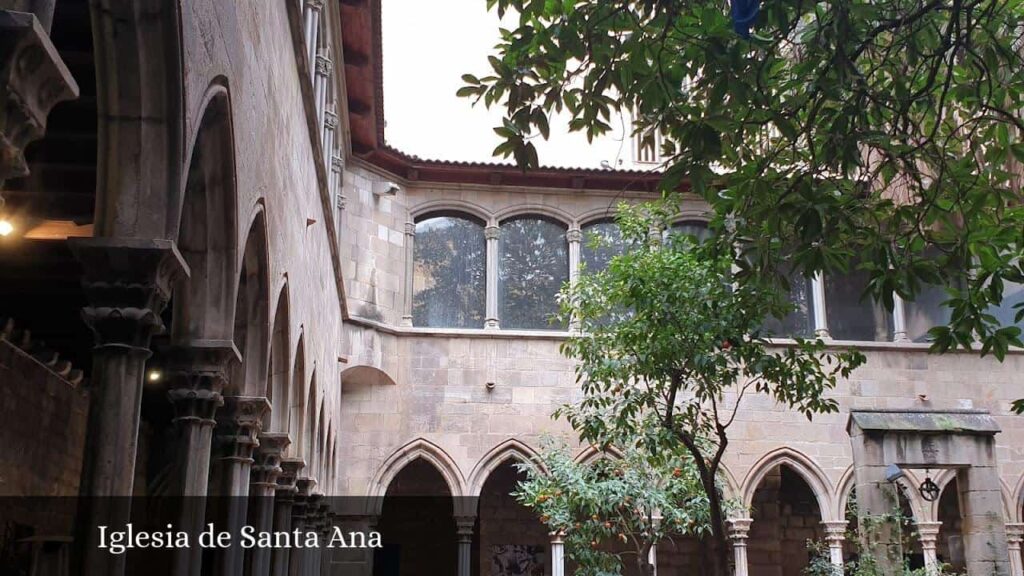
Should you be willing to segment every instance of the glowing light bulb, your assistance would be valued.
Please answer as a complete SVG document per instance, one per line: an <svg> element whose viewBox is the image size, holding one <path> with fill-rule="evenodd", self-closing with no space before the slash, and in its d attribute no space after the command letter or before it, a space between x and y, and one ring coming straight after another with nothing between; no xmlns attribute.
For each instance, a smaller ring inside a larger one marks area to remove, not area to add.
<svg viewBox="0 0 1024 576"><path fill-rule="evenodd" d="M0 219L0 236L4 237L9 235L13 232L14 228L12 223L6 219Z"/></svg>
<svg viewBox="0 0 1024 576"><path fill-rule="evenodd" d="M160 381L162 377L162 373L158 370L151 370L148 375L148 380L151 382L156 382Z"/></svg>

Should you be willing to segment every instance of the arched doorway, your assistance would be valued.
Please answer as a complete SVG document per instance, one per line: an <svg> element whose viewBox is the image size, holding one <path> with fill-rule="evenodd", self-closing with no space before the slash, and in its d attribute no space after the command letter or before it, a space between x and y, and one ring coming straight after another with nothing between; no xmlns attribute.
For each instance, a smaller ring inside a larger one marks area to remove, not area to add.
<svg viewBox="0 0 1024 576"><path fill-rule="evenodd" d="M418 576L424 574L457 574L457 546L452 493L444 477L436 468L423 458L416 458L408 463L391 481L384 496L378 529L383 539L383 547L375 552L373 576Z"/></svg>
<svg viewBox="0 0 1024 576"><path fill-rule="evenodd" d="M936 555L939 563L948 565L952 573L966 573L966 563L965 559L961 512L957 479L953 477L944 487L936 508L936 519L940 523L936 543Z"/></svg>
<svg viewBox="0 0 1024 576"><path fill-rule="evenodd" d="M788 464L781 463L766 473L754 493L751 514L752 521L748 543L749 575L754 576L801 576L811 560L807 545L808 541L823 542L825 537L821 508L814 491L801 474Z"/></svg>
<svg viewBox="0 0 1024 576"><path fill-rule="evenodd" d="M526 480L526 474L517 468L517 458L509 457L491 471L483 485L479 496L478 519L474 536L472 574L476 576L505 575L541 576L551 573L550 540L546 527L538 518L535 512L519 503L512 495L519 482Z"/></svg>

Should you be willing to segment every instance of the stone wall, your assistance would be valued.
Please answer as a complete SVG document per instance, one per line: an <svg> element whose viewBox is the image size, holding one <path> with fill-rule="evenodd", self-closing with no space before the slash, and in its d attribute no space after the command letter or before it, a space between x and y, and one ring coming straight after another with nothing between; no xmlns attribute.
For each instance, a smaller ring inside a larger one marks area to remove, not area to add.
<svg viewBox="0 0 1024 576"><path fill-rule="evenodd" d="M5 423L0 428L0 496L45 496L64 497L77 495L83 461L86 423L88 415L88 393L74 386L7 341L0 339L0 422ZM73 507L59 505L68 501L57 498L47 501L55 504L55 512L63 510L64 514L42 514L31 506L31 501L12 498L0 513L0 529L9 522L34 526L38 533L69 534Z"/></svg>

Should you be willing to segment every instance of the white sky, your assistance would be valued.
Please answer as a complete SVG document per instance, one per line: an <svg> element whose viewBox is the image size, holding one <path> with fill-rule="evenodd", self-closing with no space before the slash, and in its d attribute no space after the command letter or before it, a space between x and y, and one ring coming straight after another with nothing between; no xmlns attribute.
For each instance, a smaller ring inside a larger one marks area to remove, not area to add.
<svg viewBox="0 0 1024 576"><path fill-rule="evenodd" d="M455 93L462 85L461 76L467 72L483 77L491 70L486 59L499 39L497 13L486 11L486 0L382 0L382 25L385 137L389 144L402 151L429 159L496 162L491 152L501 141L491 128L500 124L501 109L496 107L488 111L482 103L471 107L471 100L456 97ZM622 142L623 128L614 125L616 134L588 144L583 133L568 134L565 118L551 120L551 141L536 141L540 163L545 166L600 167L602 159L617 168L632 168L630 141ZM506 15L506 28L512 28L515 22Z"/></svg>

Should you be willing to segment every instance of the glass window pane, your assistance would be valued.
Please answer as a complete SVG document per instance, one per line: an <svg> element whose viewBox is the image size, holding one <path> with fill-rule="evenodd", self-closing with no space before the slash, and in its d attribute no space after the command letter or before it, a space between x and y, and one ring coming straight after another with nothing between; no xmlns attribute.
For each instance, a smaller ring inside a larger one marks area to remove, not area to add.
<svg viewBox="0 0 1024 576"><path fill-rule="evenodd" d="M625 249L625 244L622 238L620 229L615 222L603 221L583 226L582 234L581 258L587 272L592 273L602 271L614 257L622 254Z"/></svg>
<svg viewBox="0 0 1024 576"><path fill-rule="evenodd" d="M768 336L789 337L799 337L806 338L814 335L814 309L812 285L812 280L799 274L794 274L789 277L790 283L789 299L795 308L783 318L779 319L774 317L766 319L763 329Z"/></svg>
<svg viewBox="0 0 1024 576"><path fill-rule="evenodd" d="M565 328L550 323L551 317L558 312L557 294L568 279L568 250L565 226L538 218L519 218L501 223L499 246L499 320L502 328L525 329L552 329Z"/></svg>
<svg viewBox="0 0 1024 576"><path fill-rule="evenodd" d="M1004 283L1003 300L999 306L993 306L988 309L988 313L996 317L1001 326L1011 326L1015 325L1024 328L1024 320L1019 323L1014 322L1015 317L1020 308L1014 308L1015 305L1024 302L1024 285L1006 281Z"/></svg>
<svg viewBox="0 0 1024 576"><path fill-rule="evenodd" d="M825 291L826 309L829 331L833 339L844 340L877 341L892 341L892 317L890 312L874 302L870 295L861 298L868 283L868 272L856 269L856 263L852 263L850 273L832 275L825 277Z"/></svg>
<svg viewBox="0 0 1024 576"><path fill-rule="evenodd" d="M949 324L951 309L941 304L950 298L944 286L930 285L924 285L912 300L904 301L904 309L907 337L914 342L929 342L928 332L932 327ZM926 258L938 259L942 255L935 249L928 249L925 253Z"/></svg>
<svg viewBox="0 0 1024 576"><path fill-rule="evenodd" d="M688 235L694 237L698 243L702 243L711 237L712 233L708 226L707 222L696 220L687 220L673 224L670 229L670 233L677 234Z"/></svg>
<svg viewBox="0 0 1024 576"><path fill-rule="evenodd" d="M475 221L455 216L439 216L417 222L414 242L413 321L415 326L466 328L482 328L485 314L485 268L486 252L483 226Z"/></svg>

